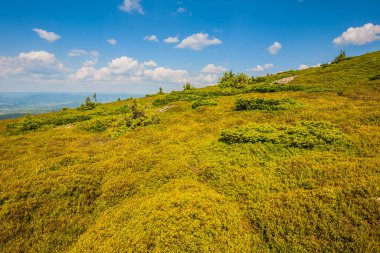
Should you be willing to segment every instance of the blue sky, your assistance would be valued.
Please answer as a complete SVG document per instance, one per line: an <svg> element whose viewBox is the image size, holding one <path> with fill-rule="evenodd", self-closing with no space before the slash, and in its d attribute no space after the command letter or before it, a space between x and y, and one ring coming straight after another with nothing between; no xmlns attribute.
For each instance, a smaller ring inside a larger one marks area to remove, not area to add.
<svg viewBox="0 0 380 253"><path fill-rule="evenodd" d="M161 86L166 90L180 89L187 80L198 87L215 84L223 71L231 70L257 76L293 69L305 68L330 61L343 49L350 55L358 55L380 49L380 0L349 1L305 0L282 0L262 1L248 0L234 1L210 0L206 1L150 0L67 0L63 1L39 0L1 0L0 5L0 92L19 91L45 91L68 92L78 91L152 93Z"/></svg>

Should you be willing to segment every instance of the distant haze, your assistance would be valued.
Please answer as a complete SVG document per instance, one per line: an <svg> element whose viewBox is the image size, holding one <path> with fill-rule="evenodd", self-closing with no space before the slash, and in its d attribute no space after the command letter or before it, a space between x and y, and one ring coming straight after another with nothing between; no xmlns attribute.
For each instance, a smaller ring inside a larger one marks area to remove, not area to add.
<svg viewBox="0 0 380 253"><path fill-rule="evenodd" d="M0 119L3 118L17 117L23 114L35 114L60 110L65 107L74 108L79 106L88 95L92 98L92 93L0 93ZM124 99L132 97L139 97L143 96L138 94L118 93L111 94L105 93L97 93L97 101L102 103L115 101L119 98Z"/></svg>

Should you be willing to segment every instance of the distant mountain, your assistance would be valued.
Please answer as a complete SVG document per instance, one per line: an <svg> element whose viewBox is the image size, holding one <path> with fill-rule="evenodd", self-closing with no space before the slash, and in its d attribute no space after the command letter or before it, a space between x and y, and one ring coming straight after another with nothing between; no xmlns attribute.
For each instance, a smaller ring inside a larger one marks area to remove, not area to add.
<svg viewBox="0 0 380 253"><path fill-rule="evenodd" d="M60 110L65 107L72 108L78 107L84 100L88 96L92 97L92 93L0 93L0 119L13 118L20 117L26 114L36 114ZM102 103L115 101L119 98L124 99L131 97L141 97L144 95L124 93L115 93L111 94L107 93L97 93L97 101Z"/></svg>

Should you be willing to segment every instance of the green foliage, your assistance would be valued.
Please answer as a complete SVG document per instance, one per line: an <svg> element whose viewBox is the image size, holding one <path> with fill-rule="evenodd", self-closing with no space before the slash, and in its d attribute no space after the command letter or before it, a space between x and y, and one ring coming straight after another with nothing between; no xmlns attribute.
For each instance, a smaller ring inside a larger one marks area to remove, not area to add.
<svg viewBox="0 0 380 253"><path fill-rule="evenodd" d="M256 83L265 81L266 79L265 77L261 77L257 79L253 78L255 77L250 77L243 73L233 74L231 70L230 72L224 72L223 76L220 79L218 85L221 88L230 88L241 89L245 88L249 85Z"/></svg>
<svg viewBox="0 0 380 253"><path fill-rule="evenodd" d="M217 102L212 100L197 100L192 103L192 109L195 109L202 106L216 106L217 104Z"/></svg>
<svg viewBox="0 0 380 253"><path fill-rule="evenodd" d="M380 74L376 74L378 75L375 75L369 78L370 81L380 80Z"/></svg>
<svg viewBox="0 0 380 253"><path fill-rule="evenodd" d="M258 84L260 85L251 86L246 88L245 93L250 93L254 92L259 93L272 93L276 92L295 91L300 91L307 90L306 87L300 86L302 85L297 85L277 84Z"/></svg>
<svg viewBox="0 0 380 253"><path fill-rule="evenodd" d="M222 95L223 94L218 91L202 91L194 89L190 90L185 91L187 92L173 92L164 96L163 98L155 99L152 104L157 107L159 107L167 105L174 102L183 101L188 101L192 102L202 100L207 100L212 99L218 97Z"/></svg>
<svg viewBox="0 0 380 253"><path fill-rule="evenodd" d="M59 114L55 115L51 115L48 117L25 116L21 121L13 123L7 124L7 132L10 134L19 134L39 129L44 126L48 126L50 125L55 126L59 126L85 121L91 119L91 115L79 114L73 114L66 110Z"/></svg>
<svg viewBox="0 0 380 253"><path fill-rule="evenodd" d="M129 131L139 127L143 127L154 124L158 124L159 122L159 118L155 115L147 115L143 107L134 99L132 102L132 104L129 108L129 112L124 115L121 121L120 121L116 124L116 128L113 132L111 136L114 138L117 138Z"/></svg>
<svg viewBox="0 0 380 253"><path fill-rule="evenodd" d="M81 129L85 130L89 132L102 132L106 131L109 126L111 126L111 122L103 120L95 119L96 120L87 121L82 123L77 127L80 129Z"/></svg>
<svg viewBox="0 0 380 253"><path fill-rule="evenodd" d="M380 246L380 103L380 91L377 82L369 79L379 74L380 52L375 52L318 68L283 72L250 82L245 88L215 86L116 102L96 105L92 110L69 109L64 111L0 121L0 252L380 252ZM244 106L265 109L252 111L235 111L235 102L244 97ZM192 104L216 100L218 105L191 111ZM298 75L290 84L273 84L279 79ZM268 111L282 105L298 109ZM163 110L155 107L175 103ZM278 104L288 99L296 104Z"/></svg>
<svg viewBox="0 0 380 253"><path fill-rule="evenodd" d="M122 206L109 211L100 217L94 227L88 231L74 247L73 252L118 252L125 251L125 244L129 252L218 252L248 252L251 248L251 244L249 232L250 229L244 217L236 205L229 202L226 198L194 181L185 179L171 182L161 188L158 193L149 198L138 199L134 201L123 203Z"/></svg>
<svg viewBox="0 0 380 253"><path fill-rule="evenodd" d="M237 99L235 103L235 106L236 110L254 110L273 111L284 110L295 106L296 105L296 101L291 99L268 99L254 98L252 99Z"/></svg>
<svg viewBox="0 0 380 253"><path fill-rule="evenodd" d="M79 110L83 111L88 110L92 110L96 107L96 103L91 101L90 97L86 97L85 99L85 103L81 105L78 109ZM94 99L96 99L96 93L94 93Z"/></svg>
<svg viewBox="0 0 380 253"><path fill-rule="evenodd" d="M343 51L340 51L340 54L336 57L332 63L338 63L343 61L347 59L345 51L341 50Z"/></svg>
<svg viewBox="0 0 380 253"><path fill-rule="evenodd" d="M243 128L239 127L222 131L221 136L221 140L229 144L236 143L254 143L258 142L275 144L290 148L311 149L317 148L322 149L329 149L332 147L341 147L339 146L348 147L349 142L343 133L329 122L314 122L302 121L294 126L258 125L254 125Z"/></svg>
<svg viewBox="0 0 380 253"><path fill-rule="evenodd" d="M190 83L186 83L183 87L183 91L188 91L194 89L194 88Z"/></svg>
<svg viewBox="0 0 380 253"><path fill-rule="evenodd" d="M159 90L157 94L160 95L164 94L163 88L161 87L159 87Z"/></svg>

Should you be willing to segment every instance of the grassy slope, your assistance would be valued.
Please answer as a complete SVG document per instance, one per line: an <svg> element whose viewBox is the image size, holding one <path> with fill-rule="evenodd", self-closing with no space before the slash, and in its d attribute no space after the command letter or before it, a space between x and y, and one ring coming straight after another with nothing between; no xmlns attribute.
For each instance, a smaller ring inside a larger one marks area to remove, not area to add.
<svg viewBox="0 0 380 253"><path fill-rule="evenodd" d="M0 251L5 252L95 252L129 251L134 252L261 252L271 251L292 252L351 251L373 252L380 251L380 143L380 80L369 81L369 77L380 74L380 51L325 67L293 72L299 77L292 82L320 92L299 92L250 93L216 97L217 106L204 106L192 109L191 102L177 100L172 108L159 114L160 123L134 129L117 138L110 138L112 127L102 133L92 133L83 129L87 121L55 127L45 126L37 130L14 135L6 134L5 124L19 120L0 121ZM343 132L352 145L341 149L302 149L261 142L227 144L218 140L223 130L253 124L269 124L275 126L289 126L301 121L329 121ZM264 111L234 111L234 103L237 98L291 98L300 105L291 109L272 112ZM90 124L96 120L112 122L123 116L124 106L132 101L122 101L99 106L94 110L83 113L75 110L39 116L34 118L58 118L66 115L91 114ZM156 113L157 108L151 105L153 101L167 95L158 95L138 100L148 112ZM217 91L218 87L208 87L195 92Z"/></svg>

